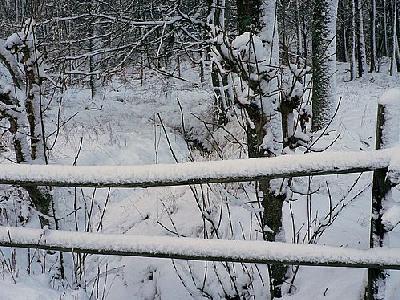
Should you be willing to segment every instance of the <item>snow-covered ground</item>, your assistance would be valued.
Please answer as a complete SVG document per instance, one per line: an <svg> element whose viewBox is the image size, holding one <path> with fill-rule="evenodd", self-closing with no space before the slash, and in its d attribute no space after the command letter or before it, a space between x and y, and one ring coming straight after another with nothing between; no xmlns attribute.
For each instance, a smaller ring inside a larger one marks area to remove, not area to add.
<svg viewBox="0 0 400 300"><path fill-rule="evenodd" d="M51 163L74 165L133 165L175 162L170 146L179 162L188 161L189 152L181 124L181 104L185 122L185 131L198 140L210 136L207 129L192 113L204 120L210 115L212 94L204 84L149 77L142 87L138 81L114 81L99 92L94 100L90 100L90 92L86 90L69 90L64 96L62 103L62 120L68 120L70 116L77 114L62 127L51 156ZM174 187L139 189L92 189L56 188L54 192L56 203L56 213L63 230L96 231L153 236L168 235L172 236L205 237L201 208L203 204L210 220L219 220L217 233L212 232L213 224L206 222L207 234L229 239L256 238L256 208L249 204L254 198L252 185L240 184L187 187ZM244 294L246 289L256 299L265 299L269 293L266 266L255 267L250 265L176 261L135 257L117 257L89 256L86 260L80 288L74 284L76 280L73 270L77 259L65 254L66 280L55 286L50 275L43 275L39 267L33 269L31 277L26 275L26 250L18 250L16 285L4 269L4 280L0 282L0 299L104 299L138 299L218 299L236 290ZM366 249L369 245L369 222L371 207L371 174L354 174L314 177L309 185L309 178L295 179L300 192L319 190L309 199L297 193L285 206L284 215L286 238L290 242L293 238L293 223L301 243L323 223L312 220L323 219L329 208L328 187L334 205L344 206L334 223L316 240L318 244ZM327 143L339 134L338 141L329 149L336 150L373 150L375 143L375 123L378 98L389 88L400 84L385 74L367 74L364 78L351 82L346 81L349 77L344 64L339 64L338 95L341 105L329 137L320 144ZM289 300L320 299L361 299L366 275L366 269L314 267L300 267L291 293L283 298ZM231 123L230 132L216 131L214 138L222 143L220 148L202 157L195 151L195 159L241 158L242 153L238 144L228 142L232 135L241 142L244 134ZM393 270L389 279L387 300L399 299L400 273ZM57 105L53 102L52 109L48 111L49 129L57 118ZM400 246L400 231L394 230L390 236L390 246ZM204 142L205 147L213 150L213 142ZM307 213L310 217L310 232L307 231ZM167 141L162 125L165 126L170 145ZM86 213L92 209L93 218ZM235 273L235 279L228 276ZM27 226L34 225L32 220ZM10 254L5 250L6 258Z"/></svg>

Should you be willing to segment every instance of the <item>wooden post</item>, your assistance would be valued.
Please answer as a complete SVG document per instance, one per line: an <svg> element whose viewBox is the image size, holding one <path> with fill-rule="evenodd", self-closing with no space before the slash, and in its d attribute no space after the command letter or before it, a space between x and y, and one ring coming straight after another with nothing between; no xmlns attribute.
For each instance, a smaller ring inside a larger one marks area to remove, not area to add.
<svg viewBox="0 0 400 300"><path fill-rule="evenodd" d="M370 237L370 248L386 247L386 237L389 230L385 225L382 218L386 210L393 205L391 198L391 183L387 176L388 168L375 170L373 174L372 199L372 207ZM400 89L391 89L382 96L378 102L378 106L376 130L376 149L387 149L393 147L399 142L400 129ZM382 269L368 268L368 285L364 299L373 300L380 300L385 298L385 279L388 273Z"/></svg>

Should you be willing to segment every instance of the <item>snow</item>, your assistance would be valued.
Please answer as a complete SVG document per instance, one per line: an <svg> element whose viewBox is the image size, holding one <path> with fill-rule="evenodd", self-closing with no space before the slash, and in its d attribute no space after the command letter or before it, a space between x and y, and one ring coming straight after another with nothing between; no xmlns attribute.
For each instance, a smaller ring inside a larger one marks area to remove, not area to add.
<svg viewBox="0 0 400 300"><path fill-rule="evenodd" d="M349 266L361 268L369 265L391 269L400 269L400 260L399 249L394 248L388 249L351 249L340 247L332 247L317 245L292 244L276 242L211 239L176 238L174 237L156 236L124 235L91 233L67 231L61 231L8 227L0 227L0 245L12 245L18 247L41 247L56 250L65 249L63 250L112 255L122 255L199 260L217 260L234 261L246 263L261 263L280 262L297 264L316 265Z"/></svg>
<svg viewBox="0 0 400 300"><path fill-rule="evenodd" d="M393 156L388 169L388 179L389 179L391 183L396 185L400 184L400 152L396 152L394 156Z"/></svg>
<svg viewBox="0 0 400 300"><path fill-rule="evenodd" d="M379 98L378 103L385 106L387 105L391 105L400 106L400 88L393 88L388 90Z"/></svg>
<svg viewBox="0 0 400 300"><path fill-rule="evenodd" d="M400 132L400 89L396 88L397 89L391 89L384 93L382 97L379 100L379 104L384 107L384 124L382 130L382 135L381 139L383 148L393 147L394 145L398 144L399 140Z"/></svg>
<svg viewBox="0 0 400 300"><path fill-rule="evenodd" d="M37 276L29 278L23 278L23 283L17 282L16 284L8 282L4 280L0 280L0 292L2 300L40 300L69 299L73 300L73 297L65 297L62 292L57 291L48 287L48 284L46 276Z"/></svg>
<svg viewBox="0 0 400 300"><path fill-rule="evenodd" d="M311 153L302 155L288 155L271 158L260 158L233 160L150 165L138 166L80 166L48 165L0 164L0 183L37 183L42 185L69 186L128 186L132 187L169 186L196 183L212 182L241 181L253 180L260 177L279 178L288 176L292 177L316 174L334 174L352 172L369 171L389 166L393 153L398 153L399 148L369 151Z"/></svg>
<svg viewBox="0 0 400 300"><path fill-rule="evenodd" d="M382 222L385 227L386 231L392 231L400 222L400 202L397 194L395 189L391 188L386 195L384 201L383 205L384 211L382 217ZM397 151L392 158L389 166L386 180L388 180L390 185L393 187L400 184L400 151Z"/></svg>
<svg viewBox="0 0 400 300"><path fill-rule="evenodd" d="M386 230L389 231L393 230L400 221L400 206L398 205L394 205L392 206L386 210L382 216L382 222L385 227Z"/></svg>
<svg viewBox="0 0 400 300"><path fill-rule="evenodd" d="M173 162L160 127L154 120L154 111L160 112L179 160L185 162L188 152L180 128L180 115L176 99L181 101L185 113L185 125L190 134L204 140L205 130L188 117L191 111L207 120L206 104L212 96L204 87L194 89L190 84L176 84L160 79L156 81L148 80L142 87L131 82L113 82L98 94L102 96L91 102L88 90L70 90L64 96L63 115L65 119L79 110L78 115L62 128L51 158L51 163L71 165L78 150L79 140L83 137L82 149L77 161L79 171L80 166L109 165L111 174L122 165L129 165L137 171L137 165ZM214 299L220 299L223 294L217 277L213 273L213 267L217 268L226 290L230 291L230 279L220 263L175 261L177 271L173 267L170 260L138 257L96 256L87 256L85 280L92 283L100 266L102 273L107 264L110 270L107 283L100 281L107 289L108 299L206 299L196 288L203 284L203 278L207 275L206 288ZM177 187L142 189L110 189L111 199L105 215L102 232L137 236L147 235L156 240L162 235L173 235L158 225L158 221L183 236L203 237L202 213L197 209L195 200L188 187ZM339 82L339 96L344 98L332 131L317 144L323 148L340 131L340 138L329 150L342 151L357 151L350 157L345 158L348 163L357 163L359 154L370 162L374 139L377 100L391 85L399 85L385 78L383 69L381 74L367 74L365 78L352 82ZM295 282L296 289L293 294L284 296L284 300L325 299L359 299L364 285L365 269L314 267L301 267ZM369 171L361 177L360 182L348 198L365 189L361 195L349 203L337 219L316 243L334 246L335 251L347 247L365 249L369 248L370 192L371 175ZM220 208L229 205L230 213L224 208L219 233L224 239L257 239L253 218L258 208L249 204L254 198L251 184L234 185L222 193L220 185L211 185L212 189L199 189L199 193L222 194L221 199L211 196L212 205L203 214L218 215ZM6 283L7 275L1 286L0 299L10 297L26 299L23 294L35 299L36 295L42 299L89 299L90 287L86 291L77 287L61 289L67 294L76 295L68 297L49 285L50 275L22 277L26 267L26 250L20 248L17 252L17 271L21 274L16 285ZM317 191L312 198L312 216L316 218L314 229L323 218L328 208L325 180L329 182L334 204L343 196L359 174L349 175L316 176L311 183L311 191ZM66 230L74 229L73 216L74 189L54 188L61 228ZM293 206L295 227L301 242L307 227L305 217L306 199L299 194L289 201ZM268 287L258 277L268 281L267 270L259 264L260 271L252 274L253 299L268 299ZM81 207L94 199L95 207L103 208L106 190L98 189L96 196L91 197L93 189L86 188L81 190L88 199L84 201L77 196ZM400 279L396 271L391 272L388 295L390 300L397 300ZM394 175L400 165L395 162L397 155L393 153L376 162L389 167ZM232 266L239 287L249 283L239 263ZM223 158L244 157L237 145L223 148ZM286 239L292 240L291 220L288 211L289 202L285 204L284 215ZM390 246L400 248L400 237L397 226L390 234ZM298 193L307 192L307 178L295 178ZM190 295L177 276L177 272L181 275L194 296ZM85 230L83 212L78 220L79 230ZM227 128L241 141L241 133L232 126ZM67 270L72 269L71 256L65 253ZM49 112L49 124L56 115L54 107ZM25 226L38 227L33 217ZM11 249L3 247L6 258L11 257ZM242 186L250 194L246 197L241 191ZM216 159L215 154L202 159L211 160ZM96 229L97 216L90 228ZM103 174L95 174L96 178L104 179ZM348 74L340 70L339 75L344 74L347 80ZM90 166L92 176L97 171ZM164 176L172 171L162 170ZM0 201L2 211L6 202ZM155 138L160 142L154 147ZM74 281L68 276L68 284ZM234 230L231 235L230 222ZM192 276L198 281L192 282Z"/></svg>

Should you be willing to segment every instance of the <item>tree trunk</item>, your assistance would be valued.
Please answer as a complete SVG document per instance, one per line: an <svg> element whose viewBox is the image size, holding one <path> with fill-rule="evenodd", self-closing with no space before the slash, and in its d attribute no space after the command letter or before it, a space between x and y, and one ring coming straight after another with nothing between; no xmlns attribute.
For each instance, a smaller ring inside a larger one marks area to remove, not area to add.
<svg viewBox="0 0 400 300"><path fill-rule="evenodd" d="M265 152L260 155L273 156L281 155L283 147L282 116L280 112L280 97L275 92L279 87L279 78L276 77L268 82L261 83L261 88L264 94L261 105L263 125L262 129L265 130L261 149ZM283 228L282 215L283 205L286 195L276 190L278 188L272 186L277 184L272 179L258 182L259 190L262 194L263 218L263 239L269 241L285 242L285 234ZM279 67L279 41L276 14L276 0L270 0L263 3L261 14L261 20L262 28L260 36L264 43L264 48L269 49L269 63L273 66ZM285 265L274 264L269 266L270 286L271 299L282 297L282 286L287 277L288 267Z"/></svg>
<svg viewBox="0 0 400 300"><path fill-rule="evenodd" d="M260 30L260 12L262 0L237 0L236 2L238 14L238 31L240 35L244 32L251 32L255 30Z"/></svg>
<svg viewBox="0 0 400 300"><path fill-rule="evenodd" d="M365 49L365 41L363 25L363 17L361 1L363 0L354 0L355 10L356 43L356 53L358 72L358 76L361 77L364 75L367 70L366 56Z"/></svg>
<svg viewBox="0 0 400 300"><path fill-rule="evenodd" d="M250 78L248 83L257 96L245 108L250 121L247 125L247 134L248 154L250 158L281 156L283 139L282 132L282 119L279 111L280 101L278 93L279 85L279 76L274 74L271 78L267 76L258 81ZM279 43L276 13L276 0L266 0L261 5L260 1L237 0L239 25L238 23L239 34L248 31L257 33L257 38L261 39L266 57L256 58L256 64L264 60L274 68L279 67ZM284 235L282 223L282 209L285 196L272 188L274 181L265 179L256 182L256 191L263 210L261 216L263 239L269 241L284 241ZM270 289L271 298L282 297L282 286L286 277L287 269L286 265L269 265Z"/></svg>
<svg viewBox="0 0 400 300"><path fill-rule="evenodd" d="M360 77L361 77L366 73L368 69L366 53L366 47L364 29L364 24L363 9L362 0L356 0L357 4L358 20L359 42L359 73Z"/></svg>
<svg viewBox="0 0 400 300"><path fill-rule="evenodd" d="M376 28L376 0L371 0L371 13L370 26L371 30L370 35L370 45L371 55L370 72L376 72L377 70L377 57Z"/></svg>
<svg viewBox="0 0 400 300"><path fill-rule="evenodd" d="M15 61L5 65L10 74L21 74L21 78L13 77L19 82L14 87L19 90L17 94L24 96L15 96L12 102L18 107L13 114L8 117L10 125L8 130L13 136L13 143L16 160L17 163L23 163L42 164L47 163L45 140L44 126L41 103L42 99L42 81L41 68L36 48L29 45L26 41L31 41L35 43L34 21L30 18L24 25L22 32L22 45L18 50L17 55L11 55ZM27 192L33 205L39 213L39 217L42 227L49 225L48 215L52 199L49 187L27 186L21 185ZM23 57L19 61L18 57Z"/></svg>
<svg viewBox="0 0 400 300"><path fill-rule="evenodd" d="M351 40L351 54L350 69L350 73L351 75L350 80L355 80L357 71L356 70L356 16L355 11L356 13L355 4L355 0L351 0L352 17L351 18L351 34L352 32Z"/></svg>
<svg viewBox="0 0 400 300"><path fill-rule="evenodd" d="M383 34L384 42L383 40L384 48L384 55L387 56L389 55L388 38L388 34L387 27L388 29L387 20L387 4L386 0L383 0Z"/></svg>
<svg viewBox="0 0 400 300"><path fill-rule="evenodd" d="M398 17L397 10L397 2L396 0L392 0L393 19L392 36L392 53L391 58L390 75L393 76L397 76L397 74L400 70L400 62L399 47L397 33L397 15Z"/></svg>
<svg viewBox="0 0 400 300"><path fill-rule="evenodd" d="M296 47L296 52L297 56L296 61L298 67L300 68L301 66L301 61L304 57L304 53L303 46L301 29L300 10L299 0L296 0L296 38L297 42Z"/></svg>
<svg viewBox="0 0 400 300"><path fill-rule="evenodd" d="M312 93L312 130L316 131L326 127L333 117L336 106L336 24L337 0L314 0L312 31L312 65L313 73L312 80L313 84Z"/></svg>
<svg viewBox="0 0 400 300"><path fill-rule="evenodd" d="M211 78L214 91L214 104L215 110L214 114L215 122L219 125L226 125L228 120L226 115L228 107L233 100L229 98L233 95L228 94L228 77L230 75L219 67L225 65L221 62L217 63L210 48L208 50L211 57ZM209 1L208 22L212 29L208 34L211 39L216 39L218 35L223 35L225 28L225 15L224 10L225 4L225 0L213 0Z"/></svg>

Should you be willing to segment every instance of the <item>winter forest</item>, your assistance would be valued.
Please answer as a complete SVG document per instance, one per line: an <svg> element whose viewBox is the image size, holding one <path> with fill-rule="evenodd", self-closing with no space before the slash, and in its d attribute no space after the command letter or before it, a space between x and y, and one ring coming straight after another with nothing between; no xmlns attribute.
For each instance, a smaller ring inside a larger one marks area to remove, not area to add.
<svg viewBox="0 0 400 300"><path fill-rule="evenodd" d="M400 0L0 0L0 300L38 299L42 300L179 299L400 300Z"/></svg>

